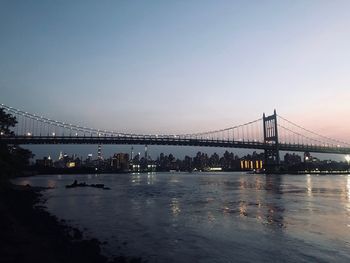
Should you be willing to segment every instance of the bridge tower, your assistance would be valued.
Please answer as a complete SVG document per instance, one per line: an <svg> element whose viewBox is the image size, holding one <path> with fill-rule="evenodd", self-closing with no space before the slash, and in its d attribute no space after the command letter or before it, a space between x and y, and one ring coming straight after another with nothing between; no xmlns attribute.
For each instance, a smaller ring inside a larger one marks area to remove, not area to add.
<svg viewBox="0 0 350 263"><path fill-rule="evenodd" d="M271 144L272 147L270 148L265 149L265 166L266 170L270 171L274 171L278 169L280 163L279 150L278 130L277 125L277 117L276 110L274 110L274 114L269 116L265 116L265 112L263 115L263 123L264 139L264 143Z"/></svg>

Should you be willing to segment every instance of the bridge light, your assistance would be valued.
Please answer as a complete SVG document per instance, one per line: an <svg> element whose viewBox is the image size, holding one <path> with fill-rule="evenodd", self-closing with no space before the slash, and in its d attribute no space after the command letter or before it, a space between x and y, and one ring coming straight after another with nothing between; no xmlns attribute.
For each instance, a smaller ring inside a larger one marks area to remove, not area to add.
<svg viewBox="0 0 350 263"><path fill-rule="evenodd" d="M31 136L31 133L29 132L28 131L27 136Z"/></svg>
<svg viewBox="0 0 350 263"><path fill-rule="evenodd" d="M349 165L350 161L350 155L346 155L345 158L345 159L348 163Z"/></svg>
<svg viewBox="0 0 350 263"><path fill-rule="evenodd" d="M0 135L4 135L4 132L1 132Z"/></svg>
<svg viewBox="0 0 350 263"><path fill-rule="evenodd" d="M53 131L52 136L55 136L55 133Z"/></svg>

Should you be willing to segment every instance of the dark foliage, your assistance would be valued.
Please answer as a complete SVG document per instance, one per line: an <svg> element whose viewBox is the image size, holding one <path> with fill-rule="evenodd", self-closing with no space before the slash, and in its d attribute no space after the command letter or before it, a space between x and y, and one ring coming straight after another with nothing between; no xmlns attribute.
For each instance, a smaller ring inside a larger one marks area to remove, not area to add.
<svg viewBox="0 0 350 263"><path fill-rule="evenodd" d="M24 169L29 165L29 161L33 156L31 151L22 148L16 145L9 145L5 144L0 141L0 183L4 183L11 176L21 175ZM16 118L10 114L6 113L3 109L0 109L0 130L1 136L13 136L13 131L12 133L11 128L16 126L17 122Z"/></svg>
<svg viewBox="0 0 350 263"><path fill-rule="evenodd" d="M13 133L10 129L16 125L17 123L17 121L15 117L5 112L4 109L0 108L0 129L1 135L13 135Z"/></svg>

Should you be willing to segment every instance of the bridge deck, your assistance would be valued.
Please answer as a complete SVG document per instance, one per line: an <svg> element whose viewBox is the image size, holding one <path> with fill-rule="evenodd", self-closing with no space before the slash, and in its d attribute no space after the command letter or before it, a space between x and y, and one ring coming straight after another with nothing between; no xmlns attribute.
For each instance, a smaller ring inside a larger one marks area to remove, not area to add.
<svg viewBox="0 0 350 263"><path fill-rule="evenodd" d="M93 136L89 137L83 136L19 136L9 137L0 137L0 142L11 144L25 145L36 144L49 144L53 145L58 144L117 144L124 145L122 144L135 145L157 145L180 146L192 146L215 147L236 148L264 150L275 149L275 144L252 141L236 141L203 139L183 138L168 136L170 137L154 137L132 136L134 137L126 136L119 136L107 137ZM350 154L350 148L340 147L320 146L296 144L287 144L279 143L279 150L284 151L309 152L321 153L344 154Z"/></svg>

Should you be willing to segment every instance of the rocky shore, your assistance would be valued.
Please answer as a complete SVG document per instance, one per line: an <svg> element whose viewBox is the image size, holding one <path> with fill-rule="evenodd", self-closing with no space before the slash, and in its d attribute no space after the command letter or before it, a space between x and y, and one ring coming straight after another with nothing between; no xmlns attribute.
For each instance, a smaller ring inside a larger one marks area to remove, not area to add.
<svg viewBox="0 0 350 263"><path fill-rule="evenodd" d="M131 258L120 256L110 260L101 254L101 243L96 239L85 240L82 234L79 230L69 226L64 221L60 221L54 216L45 211L40 200L42 188L36 188L28 186L9 185L0 186L0 262L5 263L12 263L16 262L27 263L56 263L60 262L64 263L77 262L91 263L124 262L144 262L139 258Z"/></svg>

